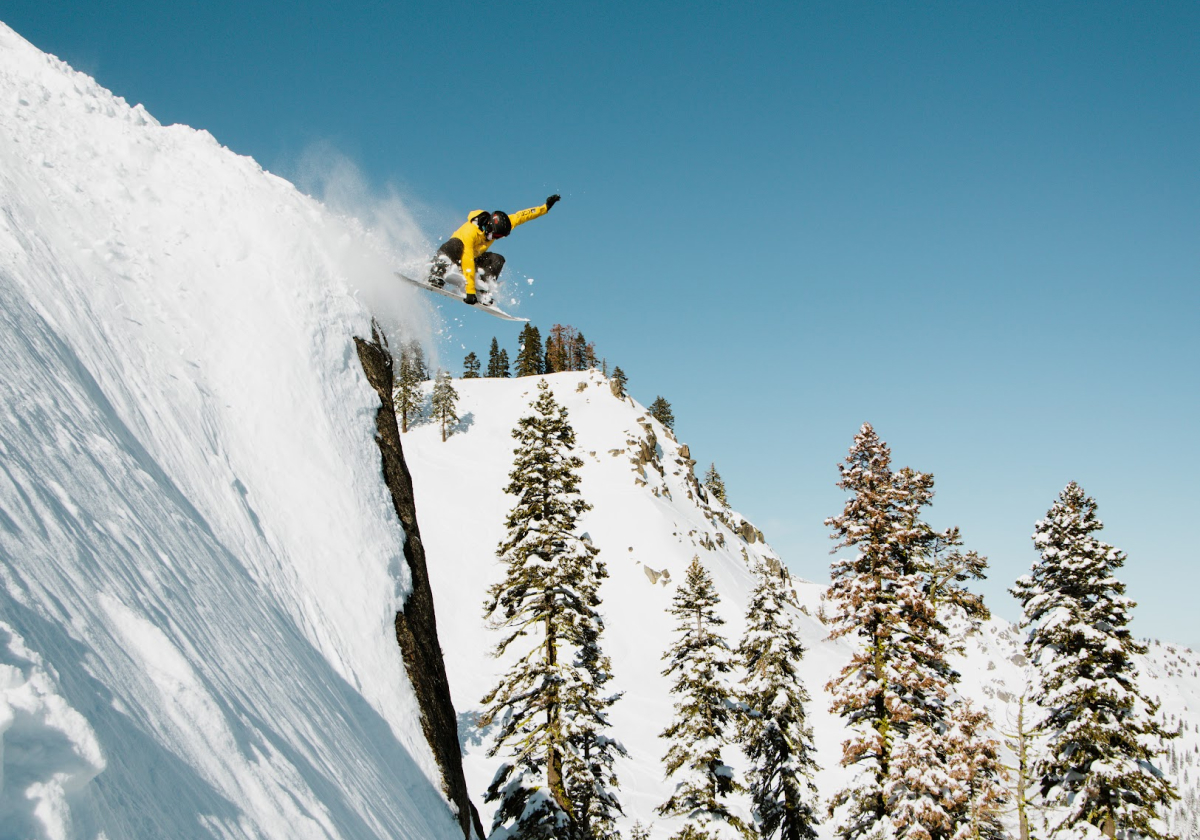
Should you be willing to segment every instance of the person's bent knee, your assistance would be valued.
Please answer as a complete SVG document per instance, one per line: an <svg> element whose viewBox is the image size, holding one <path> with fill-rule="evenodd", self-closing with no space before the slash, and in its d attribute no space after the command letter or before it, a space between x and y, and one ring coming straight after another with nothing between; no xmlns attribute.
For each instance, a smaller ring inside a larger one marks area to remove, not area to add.
<svg viewBox="0 0 1200 840"><path fill-rule="evenodd" d="M465 246L462 240L455 237L449 240L438 249L438 253L444 255L455 264L461 266Z"/></svg>

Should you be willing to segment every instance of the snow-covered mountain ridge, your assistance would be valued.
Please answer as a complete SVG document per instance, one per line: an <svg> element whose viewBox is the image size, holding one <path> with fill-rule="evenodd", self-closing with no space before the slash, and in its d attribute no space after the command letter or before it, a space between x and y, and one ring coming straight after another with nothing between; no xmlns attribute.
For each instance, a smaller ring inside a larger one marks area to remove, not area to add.
<svg viewBox="0 0 1200 840"><path fill-rule="evenodd" d="M581 492L594 508L580 522L607 565L609 577L600 588L606 622L605 649L613 659L614 688L626 693L613 709L614 734L629 750L629 758L617 763L629 823L655 824L654 837L667 837L679 826L656 816L652 810L671 794L661 761L667 745L657 735L671 721L672 701L660 658L673 637L673 619L666 613L675 587L693 556L698 556L717 581L726 636L734 645L743 633L746 604L752 588L751 564L757 559L774 564L780 560L751 523L698 488L690 451L633 399L614 397L608 380L597 371L546 376L557 401L565 406L577 435L576 453L583 459ZM439 627L456 706L461 718L468 782L486 826L492 809L480 800L501 759L485 757L490 733L475 730L472 718L508 663L489 656L497 636L481 617L487 588L503 576L496 554L512 499L503 492L514 459L511 431L530 410L539 377L455 380L460 422L445 444L435 422L415 423L403 439L413 476L439 612ZM1184 837L1197 838L1196 824L1185 819L1197 806L1200 758L1200 657L1188 649L1154 643L1139 665L1145 693L1160 700L1167 722L1183 725L1182 737L1172 744L1177 766L1163 762L1183 795L1176 824ZM801 669L812 700L809 710L822 769L817 786L825 799L838 791L848 776L838 765L846 729L830 713L825 685L850 659L846 641L831 641L819 617L825 585L792 578L803 614L799 617L808 650ZM1025 678L1022 636L1012 624L994 618L975 630L963 626L966 652L954 664L963 675L961 691L989 709L1002 737L1013 734ZM815 578L827 571L828 558L790 558ZM833 837L827 825L821 836Z"/></svg>

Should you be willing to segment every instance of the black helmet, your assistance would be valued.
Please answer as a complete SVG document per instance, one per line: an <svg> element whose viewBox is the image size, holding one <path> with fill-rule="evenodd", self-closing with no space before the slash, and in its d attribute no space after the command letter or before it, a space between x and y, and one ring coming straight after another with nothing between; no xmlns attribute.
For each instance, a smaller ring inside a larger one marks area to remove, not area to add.
<svg viewBox="0 0 1200 840"><path fill-rule="evenodd" d="M508 236L512 230L512 225L509 217L505 212L497 210L493 212L490 217L488 227L483 230L494 240Z"/></svg>

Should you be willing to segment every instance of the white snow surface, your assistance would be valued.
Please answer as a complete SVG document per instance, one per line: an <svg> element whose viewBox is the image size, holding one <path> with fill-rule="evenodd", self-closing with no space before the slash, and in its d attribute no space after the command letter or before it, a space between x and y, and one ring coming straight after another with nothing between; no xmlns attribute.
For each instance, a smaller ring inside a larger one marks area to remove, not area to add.
<svg viewBox="0 0 1200 840"><path fill-rule="evenodd" d="M360 370L352 336L370 334L366 287L374 276L388 277L396 259L375 238L193 128L165 127L0 25L0 739L0 838L376 837L461 838L422 733L392 625L407 590L401 530L382 479L373 426L378 400Z"/></svg>
<svg viewBox="0 0 1200 840"><path fill-rule="evenodd" d="M373 426L377 400L359 369L352 336L369 334L371 315L411 336L428 330L428 301L389 281L392 270L418 259L419 230L379 233L335 214L196 129L160 124L0 25L0 838L461 838L421 731L391 622L408 589L402 558L403 538L382 479ZM617 765L626 813L665 838L679 825L653 813L671 792L661 762L673 702L661 659L674 630L666 608L693 555L702 558L722 595L726 637L736 645L753 582L748 560L776 558L738 514L696 492L687 451L635 401L615 398L599 372L549 376L577 432L584 495L595 508L580 520L611 572L601 591L615 678L614 732L631 753ZM417 422L404 437L472 794L487 828L493 811L481 798L499 763L485 755L491 736L471 723L507 663L489 656L497 636L481 616L485 590L503 575L495 555L512 501L503 491L513 459L511 431L536 394L536 378L456 380L460 421L445 444L433 421ZM1173 824L1182 837L1197 840L1200 664L1191 650L1155 644L1143 664L1143 687L1183 731L1166 769L1184 795ZM849 774L837 765L846 731L829 712L824 685L850 658L846 641L830 642L818 617L824 585L796 579L808 652L800 668L809 691L823 798L842 788ZM1016 629L994 620L969 636L962 688L1009 731L1024 677ZM825 579L829 557L788 558L814 578ZM725 761L745 766L733 748ZM837 511L796 511L823 518Z"/></svg>

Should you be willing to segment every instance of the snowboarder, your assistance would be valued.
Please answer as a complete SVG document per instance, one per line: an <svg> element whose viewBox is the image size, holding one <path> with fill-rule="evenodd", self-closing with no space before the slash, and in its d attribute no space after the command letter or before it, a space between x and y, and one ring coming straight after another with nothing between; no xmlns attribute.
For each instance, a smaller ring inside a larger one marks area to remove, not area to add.
<svg viewBox="0 0 1200 840"><path fill-rule="evenodd" d="M465 281L465 303L472 306L478 302L476 295L476 269L485 288L497 279L503 268L505 259L502 255L487 251L494 241L509 235L514 227L544 215L561 197L555 194L548 197L543 205L521 211L510 216L502 211L488 212L476 209L469 214L468 221L456 230L450 239L439 248L431 263L428 284L441 289L445 284L445 275L451 264L460 267Z"/></svg>

